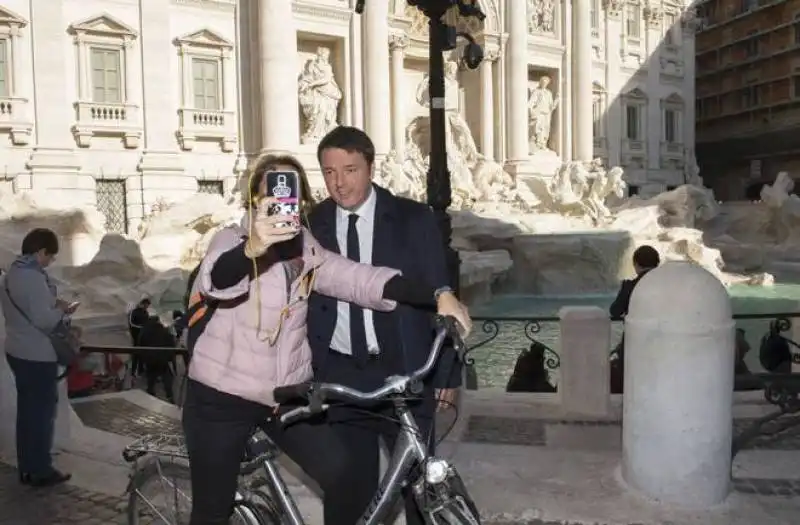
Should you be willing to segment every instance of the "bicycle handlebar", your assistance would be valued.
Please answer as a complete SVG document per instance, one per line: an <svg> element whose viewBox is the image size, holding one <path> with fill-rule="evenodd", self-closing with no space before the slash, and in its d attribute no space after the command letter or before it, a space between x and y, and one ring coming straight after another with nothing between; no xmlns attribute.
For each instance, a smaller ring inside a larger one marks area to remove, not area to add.
<svg viewBox="0 0 800 525"><path fill-rule="evenodd" d="M444 341L449 336L460 359L464 358L465 346L458 329L459 325L457 320L450 316L437 316L437 332L427 360L420 368L406 376L392 376L387 379L384 385L370 392L364 392L340 384L307 382L274 388L273 395L277 404L284 404L300 400L308 401L308 405L291 410L281 416L280 421L284 424L327 410L327 401L334 400L352 404L365 405L377 404L393 394L402 394L408 389L409 385L423 379L432 371L440 356Z"/></svg>

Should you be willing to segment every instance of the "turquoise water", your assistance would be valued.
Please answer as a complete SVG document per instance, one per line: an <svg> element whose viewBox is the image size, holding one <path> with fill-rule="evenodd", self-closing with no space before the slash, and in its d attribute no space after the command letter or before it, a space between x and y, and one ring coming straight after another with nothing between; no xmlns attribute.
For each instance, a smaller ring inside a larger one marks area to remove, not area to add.
<svg viewBox="0 0 800 525"><path fill-rule="evenodd" d="M514 295L497 296L489 302L470 308L474 317L521 319L497 321L498 331L492 322L477 320L469 342L473 345L497 335L472 354L475 359L480 388L495 387L504 388L511 373L519 353L530 345L530 341L525 335L526 319L557 317L559 309L564 306L598 306L606 310L614 298L614 294L604 295L566 296L554 297ZM779 284L772 287L732 286L730 290L734 315L751 314L800 313L800 285ZM737 320L737 327L744 329L751 349L745 360L752 371L761 371L758 362L758 347L761 337L768 329L770 318ZM559 340L559 328L557 319L539 322L540 329L535 338L549 347L557 354L561 351ZM610 352L618 343L622 333L622 322L613 322ZM558 371L551 371L551 381L558 383Z"/></svg>

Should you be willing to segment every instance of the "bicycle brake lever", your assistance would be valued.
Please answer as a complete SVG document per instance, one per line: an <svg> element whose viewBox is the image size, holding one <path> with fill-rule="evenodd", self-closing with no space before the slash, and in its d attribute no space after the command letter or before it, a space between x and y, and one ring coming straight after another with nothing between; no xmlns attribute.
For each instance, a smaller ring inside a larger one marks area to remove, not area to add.
<svg viewBox="0 0 800 525"><path fill-rule="evenodd" d="M310 413L314 414L321 413L324 409L324 401L323 397L321 393L318 389L312 389L312 390L309 396L309 403L308 408Z"/></svg>

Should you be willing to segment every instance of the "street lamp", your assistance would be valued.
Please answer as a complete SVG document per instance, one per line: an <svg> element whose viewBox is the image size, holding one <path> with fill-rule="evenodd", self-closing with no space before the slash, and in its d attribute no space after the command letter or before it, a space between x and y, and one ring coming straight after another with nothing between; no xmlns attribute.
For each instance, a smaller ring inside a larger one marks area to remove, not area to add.
<svg viewBox="0 0 800 525"><path fill-rule="evenodd" d="M483 51L471 35L458 32L456 27L457 19L474 17L481 21L486 18L478 4L478 0L407 0L408 5L416 8L429 18L429 112L430 146L429 169L427 175L427 202L433 210L443 239L451 288L457 291L459 287L460 265L458 253L450 247L452 232L451 218L447 212L452 198L451 175L448 168L446 142L446 129L444 52L456 48L458 36L464 37L468 42L461 60L469 69L476 69L483 58ZM366 0L356 0L354 11L358 14L363 13ZM388 0L372 0L380 2Z"/></svg>
<svg viewBox="0 0 800 525"><path fill-rule="evenodd" d="M458 35L469 40L462 59L469 68L474 69L478 67L483 56L482 49L469 34L457 33L455 25L449 25L445 22L462 17L476 17L481 21L486 17L477 4L477 0L408 0L408 5L414 6L429 18L429 84L428 89L430 101L429 108L430 147L429 168L427 175L427 202L433 210L444 242L448 270L451 286L457 291L459 287L460 267L458 252L450 247L452 232L451 218L447 211L452 200L451 174L448 167L446 141L446 128L444 52L455 48Z"/></svg>

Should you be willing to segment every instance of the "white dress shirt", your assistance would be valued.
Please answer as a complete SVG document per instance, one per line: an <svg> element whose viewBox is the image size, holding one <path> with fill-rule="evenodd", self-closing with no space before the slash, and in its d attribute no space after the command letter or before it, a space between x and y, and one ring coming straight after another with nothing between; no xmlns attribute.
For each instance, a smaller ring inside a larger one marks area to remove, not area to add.
<svg viewBox="0 0 800 525"><path fill-rule="evenodd" d="M337 206L336 213L336 236L341 256L347 256L347 236L349 216L354 213L359 216L356 225L359 241L360 263L372 264L373 242L376 205L376 192L370 188L370 194L364 203L354 210L347 210ZM337 320L331 343L331 348L346 355L352 355L350 332L350 303L339 301L337 305ZM373 311L369 309L364 309L364 317L366 337L369 353L376 353L380 351L373 321Z"/></svg>

